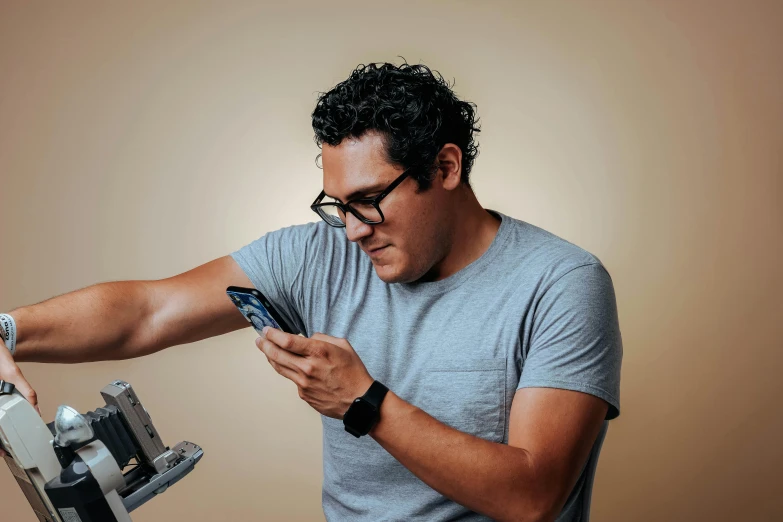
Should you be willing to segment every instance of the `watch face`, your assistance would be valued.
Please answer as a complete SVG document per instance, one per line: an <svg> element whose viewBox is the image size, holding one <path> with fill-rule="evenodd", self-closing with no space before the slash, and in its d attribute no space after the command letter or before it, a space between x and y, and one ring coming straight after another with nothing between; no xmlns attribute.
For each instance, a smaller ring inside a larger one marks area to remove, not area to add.
<svg viewBox="0 0 783 522"><path fill-rule="evenodd" d="M362 398L357 398L346 413L343 420L345 426L350 428L354 431L365 435L371 429L377 418L378 414L377 408Z"/></svg>

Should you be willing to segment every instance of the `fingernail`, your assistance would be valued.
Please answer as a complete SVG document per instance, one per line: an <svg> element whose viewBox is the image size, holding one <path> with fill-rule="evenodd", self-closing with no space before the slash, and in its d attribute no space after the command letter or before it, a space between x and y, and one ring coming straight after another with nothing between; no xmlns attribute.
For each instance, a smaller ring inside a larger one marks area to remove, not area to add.
<svg viewBox="0 0 783 522"><path fill-rule="evenodd" d="M262 330L263 333L266 334L270 328L269 326L265 326Z"/></svg>

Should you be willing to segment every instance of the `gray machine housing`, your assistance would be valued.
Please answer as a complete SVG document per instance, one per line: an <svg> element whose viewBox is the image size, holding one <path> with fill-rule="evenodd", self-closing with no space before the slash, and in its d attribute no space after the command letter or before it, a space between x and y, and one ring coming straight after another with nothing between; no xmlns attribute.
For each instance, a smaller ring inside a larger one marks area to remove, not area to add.
<svg viewBox="0 0 783 522"><path fill-rule="evenodd" d="M59 407L55 420L47 425L13 385L0 381L0 446L7 454L4 459L40 522L125 522L131 520L129 513L173 485L190 472L203 455L203 449L186 440L171 448L164 445L149 415L130 384L116 379L100 391L107 405L82 415L68 406Z"/></svg>

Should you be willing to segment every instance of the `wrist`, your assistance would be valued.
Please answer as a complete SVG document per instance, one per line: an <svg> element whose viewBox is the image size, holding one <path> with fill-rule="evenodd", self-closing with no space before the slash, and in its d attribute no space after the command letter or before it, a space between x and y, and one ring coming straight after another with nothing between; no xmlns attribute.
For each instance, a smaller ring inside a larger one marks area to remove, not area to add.
<svg viewBox="0 0 783 522"><path fill-rule="evenodd" d="M354 399L362 396L367 393L372 385L376 380L368 374L361 382L357 388L357 392L354 393Z"/></svg>
<svg viewBox="0 0 783 522"><path fill-rule="evenodd" d="M389 413L390 404L394 402L395 395L389 390L386 395L383 402L381 403L378 420L370 430L368 434L371 438L375 439L379 429L381 430L384 428L386 423L383 421L387 420ZM385 424L382 428L381 424Z"/></svg>
<svg viewBox="0 0 783 522"><path fill-rule="evenodd" d="M8 350L10 351L12 356L15 355L17 338L17 329L15 319L9 314L2 313L4 314L0 314L0 333Z"/></svg>
<svg viewBox="0 0 783 522"><path fill-rule="evenodd" d="M362 396L356 398L343 416L343 423L346 431L357 438L368 434L378 421L382 404L388 392L388 388L379 381L373 381L366 393Z"/></svg>
<svg viewBox="0 0 783 522"><path fill-rule="evenodd" d="M378 421L369 432L368 435L381 445L386 442L395 437L394 427L402 426L410 422L411 416L417 411L422 411L415 406L409 403L389 390L380 408L380 415Z"/></svg>

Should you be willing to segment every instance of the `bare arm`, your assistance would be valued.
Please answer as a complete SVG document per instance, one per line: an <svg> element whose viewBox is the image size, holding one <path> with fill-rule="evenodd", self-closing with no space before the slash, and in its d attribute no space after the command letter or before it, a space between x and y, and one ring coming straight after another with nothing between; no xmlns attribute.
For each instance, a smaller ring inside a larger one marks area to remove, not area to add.
<svg viewBox="0 0 783 522"><path fill-rule="evenodd" d="M225 256L173 277L151 281L122 281L99 284L55 297L35 305L19 308L10 312L17 324L18 333L15 361L72 363L133 358L149 354L171 346L193 342L239 329L249 325L225 294L226 287L232 285L250 287L254 286L231 256Z"/></svg>
<svg viewBox="0 0 783 522"><path fill-rule="evenodd" d="M380 445L418 477L437 491L463 505L497 520L529 521L533 522L554 521L564 505L577 480L603 424L609 405L598 397L569 390L541 388L523 388L516 392L511 408L508 444L491 442L457 430L439 422L422 410L404 401L390 391L381 406L380 422L369 433Z"/></svg>

